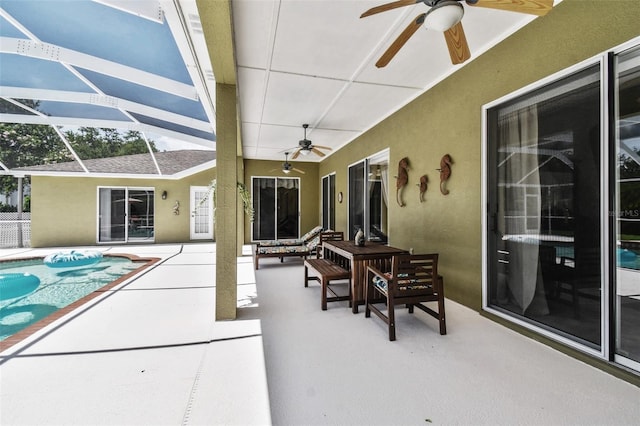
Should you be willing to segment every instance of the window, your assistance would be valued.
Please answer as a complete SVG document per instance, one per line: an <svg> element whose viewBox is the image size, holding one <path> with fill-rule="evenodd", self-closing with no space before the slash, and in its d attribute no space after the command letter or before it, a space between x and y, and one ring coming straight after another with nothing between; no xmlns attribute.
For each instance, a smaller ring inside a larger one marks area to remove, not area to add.
<svg viewBox="0 0 640 426"><path fill-rule="evenodd" d="M611 53L535 87L504 98L485 107L486 134L485 179L484 197L486 204L484 235L486 260L483 291L485 309L591 354L640 370L640 247L640 80L640 48L636 47L619 53Z"/></svg>
<svg viewBox="0 0 640 426"><path fill-rule="evenodd" d="M299 196L300 178L286 178L252 177L252 196L255 219L252 225L252 237L253 241L264 240L298 238L299 234Z"/></svg>

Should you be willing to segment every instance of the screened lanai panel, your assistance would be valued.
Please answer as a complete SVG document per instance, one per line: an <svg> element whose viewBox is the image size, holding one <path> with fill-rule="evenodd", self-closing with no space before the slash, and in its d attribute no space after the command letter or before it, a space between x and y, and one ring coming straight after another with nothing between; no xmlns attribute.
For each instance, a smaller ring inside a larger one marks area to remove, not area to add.
<svg viewBox="0 0 640 426"><path fill-rule="evenodd" d="M187 98L126 81L100 73L80 68L77 68L79 72L103 92L108 95L157 108L199 120L206 121L207 117L205 112L200 102L195 98Z"/></svg>
<svg viewBox="0 0 640 426"><path fill-rule="evenodd" d="M31 125L23 124L12 126L6 126L0 122L0 162L5 166L9 168L14 168L39 164L43 163L53 163L61 161L69 161L72 159L70 154L60 137L51 126L43 125ZM73 171L81 172L82 168L77 164L73 167Z"/></svg>
<svg viewBox="0 0 640 426"><path fill-rule="evenodd" d="M2 0L2 8L6 11L30 32L41 41L118 63L188 84L193 83L167 24L147 19L92 1L72 1Z"/></svg>
<svg viewBox="0 0 640 426"><path fill-rule="evenodd" d="M205 81L194 52L205 41L193 38L187 27L193 24L193 17L184 22L178 3L153 0L120 1L116 0L1 0L0 5L0 121L12 125L49 124L51 134L59 134L65 144L66 151L52 153L42 165L50 164L49 157L56 158L55 162L82 162L61 165L56 170L79 169L85 172L99 169L105 172L132 169L110 158L147 153L142 166L132 168L136 173L143 168L148 173L160 174L157 158L148 153L172 150L215 149L215 115L211 100L214 96ZM102 135L95 139L89 132L79 129L104 129L112 135L119 133L119 138ZM98 164L83 161L109 157L109 161ZM32 167L31 162L18 162L14 167ZM131 131L138 133L133 139L126 134ZM116 141L111 147L103 142ZM129 139L123 148L121 141Z"/></svg>
<svg viewBox="0 0 640 426"><path fill-rule="evenodd" d="M9 114L30 115L34 115L36 114L20 106L6 100L0 98L0 114Z"/></svg>
<svg viewBox="0 0 640 426"><path fill-rule="evenodd" d="M8 22L5 18L0 16L0 37L24 38L26 36L19 30Z"/></svg>
<svg viewBox="0 0 640 426"><path fill-rule="evenodd" d="M72 117L88 119L105 120L131 121L124 113L117 109L95 105L91 105L82 103L72 102L37 101L37 106L36 110L49 116L64 117Z"/></svg>
<svg viewBox="0 0 640 426"><path fill-rule="evenodd" d="M1 67L0 78L0 86L64 91L88 93L96 93L88 85L78 78L62 64L57 62L14 54L0 53L0 63Z"/></svg>
<svg viewBox="0 0 640 426"><path fill-rule="evenodd" d="M132 113L130 114L137 119L141 123L148 124L157 127L197 137L203 139L214 141L215 135L211 132L199 131L199 130L180 125L172 122L166 121L151 117L145 116L138 114Z"/></svg>

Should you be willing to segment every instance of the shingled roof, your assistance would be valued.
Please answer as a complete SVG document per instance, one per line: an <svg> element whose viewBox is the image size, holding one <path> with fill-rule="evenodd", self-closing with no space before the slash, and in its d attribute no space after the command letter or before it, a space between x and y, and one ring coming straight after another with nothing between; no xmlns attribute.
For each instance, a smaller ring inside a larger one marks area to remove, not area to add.
<svg viewBox="0 0 640 426"><path fill-rule="evenodd" d="M150 154L137 154L124 156L85 160L81 161L90 173L101 174L146 175L156 175L169 176L179 174L190 174L189 169L195 169L194 173L198 171L207 163L216 160L216 152L209 150L181 150L177 151L167 151L154 153L159 168L161 173L159 173ZM15 168L14 171L23 172L27 175L31 174L46 175L50 172L53 176L66 173L87 175L78 161L67 162Z"/></svg>

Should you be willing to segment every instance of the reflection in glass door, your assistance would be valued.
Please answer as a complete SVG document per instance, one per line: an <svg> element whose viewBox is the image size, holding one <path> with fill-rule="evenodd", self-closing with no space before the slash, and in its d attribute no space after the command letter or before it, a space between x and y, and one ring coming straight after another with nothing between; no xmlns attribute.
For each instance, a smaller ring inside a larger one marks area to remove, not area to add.
<svg viewBox="0 0 640 426"><path fill-rule="evenodd" d="M616 143L617 165L615 208L616 225L615 236L616 246L615 250L616 262L615 282L616 298L616 360L640 371L640 102L640 48L619 55L617 66L618 82L616 109L617 138Z"/></svg>
<svg viewBox="0 0 640 426"><path fill-rule="evenodd" d="M601 185L600 128L601 106L600 99L600 64L595 64L511 99L501 101L487 110L488 150L487 170L488 182L488 227L487 231L488 257L488 306L496 312L554 332L598 352L602 349L602 311L603 302L601 260Z"/></svg>
<svg viewBox="0 0 640 426"><path fill-rule="evenodd" d="M122 242L126 241L126 202L126 189L99 188L99 235L98 242Z"/></svg>
<svg viewBox="0 0 640 426"><path fill-rule="evenodd" d="M349 190L348 199L348 236L349 240L353 240L357 231L361 228L365 231L365 213L364 215L365 201L364 197L365 191L365 160L349 167L348 176L348 186Z"/></svg>

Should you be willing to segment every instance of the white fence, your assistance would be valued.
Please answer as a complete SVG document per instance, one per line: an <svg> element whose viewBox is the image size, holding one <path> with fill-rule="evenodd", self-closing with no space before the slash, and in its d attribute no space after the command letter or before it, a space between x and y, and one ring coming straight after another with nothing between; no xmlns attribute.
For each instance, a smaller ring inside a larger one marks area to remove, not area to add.
<svg viewBox="0 0 640 426"><path fill-rule="evenodd" d="M31 213L10 213L0 212L0 248L30 247L30 242L31 230L30 225Z"/></svg>

